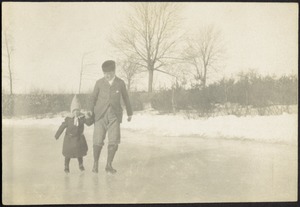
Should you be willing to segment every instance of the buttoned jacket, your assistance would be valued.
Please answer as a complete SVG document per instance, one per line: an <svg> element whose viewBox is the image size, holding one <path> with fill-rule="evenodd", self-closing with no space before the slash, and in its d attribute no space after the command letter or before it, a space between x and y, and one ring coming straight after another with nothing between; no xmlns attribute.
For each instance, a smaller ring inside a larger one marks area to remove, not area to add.
<svg viewBox="0 0 300 207"><path fill-rule="evenodd" d="M104 114L109 106L111 106L119 121L121 124L122 120L123 110L121 104L121 96L123 100L126 108L127 114L129 117L133 114L127 90L125 84L123 80L117 77L115 77L114 81L113 81L111 86L108 81L104 78L99 79L96 83L92 94L89 108L94 114L94 121L96 121L103 117Z"/></svg>

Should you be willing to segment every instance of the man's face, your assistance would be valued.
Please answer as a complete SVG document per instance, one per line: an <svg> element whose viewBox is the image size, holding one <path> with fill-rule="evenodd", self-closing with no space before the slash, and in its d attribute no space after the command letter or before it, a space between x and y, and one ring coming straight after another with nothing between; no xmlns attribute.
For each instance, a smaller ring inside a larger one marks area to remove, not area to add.
<svg viewBox="0 0 300 207"><path fill-rule="evenodd" d="M104 76L107 81L109 81L113 79L115 75L115 71L112 71L108 72L104 72Z"/></svg>

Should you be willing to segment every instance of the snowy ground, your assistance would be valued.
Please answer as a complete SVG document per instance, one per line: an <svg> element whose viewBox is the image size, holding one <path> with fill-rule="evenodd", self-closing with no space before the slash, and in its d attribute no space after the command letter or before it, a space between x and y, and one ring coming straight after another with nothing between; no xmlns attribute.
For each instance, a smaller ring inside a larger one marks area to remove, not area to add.
<svg viewBox="0 0 300 207"><path fill-rule="evenodd" d="M123 119L122 128L156 136L170 136L174 137L186 136L207 138L226 139L251 140L273 143L287 143L292 144L297 142L297 128L298 118L297 114L289 114L269 116L253 116L237 117L232 115L206 118L192 119L188 119L181 115L158 115L155 111L151 113L147 112L141 112L134 115L132 122L126 122L126 114ZM4 119L3 124L10 126L14 125L19 126L31 126L33 125L37 127L57 127L63 120L62 116L55 116L57 117L38 119L34 118Z"/></svg>
<svg viewBox="0 0 300 207"><path fill-rule="evenodd" d="M84 159L86 170L83 174L79 172L76 159L71 161L71 173L67 177L63 172L63 157L61 153L63 136L57 142L53 135L64 118L60 117L41 119L3 119L2 137L3 187L2 195L4 204L28 204L89 203L135 203L210 202L292 201L297 199L297 115L293 115L241 117L227 116L193 120L184 119L182 116L156 115L141 113L134 116L133 121L129 123L125 120L122 126L122 143L117 153L114 165L118 170L117 175L107 175L104 171L106 156L106 147L103 151L100 160L100 172L97 176L91 172L92 164L92 133L93 127L86 127L85 133L90 150Z"/></svg>

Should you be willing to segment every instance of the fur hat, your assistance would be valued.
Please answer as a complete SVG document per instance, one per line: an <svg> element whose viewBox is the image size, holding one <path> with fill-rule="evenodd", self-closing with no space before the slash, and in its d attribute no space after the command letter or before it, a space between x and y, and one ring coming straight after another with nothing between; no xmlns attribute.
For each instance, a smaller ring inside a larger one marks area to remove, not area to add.
<svg viewBox="0 0 300 207"><path fill-rule="evenodd" d="M72 114L73 110L77 109L80 110L81 108L81 106L78 98L76 94L73 98L70 109Z"/></svg>
<svg viewBox="0 0 300 207"><path fill-rule="evenodd" d="M102 68L103 72L108 72L115 71L115 66L116 68L115 63L115 61L111 60L109 60L105 61L102 65Z"/></svg>

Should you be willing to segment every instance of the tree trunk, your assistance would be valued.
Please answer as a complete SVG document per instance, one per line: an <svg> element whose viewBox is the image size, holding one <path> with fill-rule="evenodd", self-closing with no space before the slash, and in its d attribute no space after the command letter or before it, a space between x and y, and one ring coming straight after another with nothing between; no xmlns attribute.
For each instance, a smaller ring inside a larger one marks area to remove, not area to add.
<svg viewBox="0 0 300 207"><path fill-rule="evenodd" d="M81 81L82 77L82 73L81 71L80 76L79 87L78 94L80 94L81 90Z"/></svg>
<svg viewBox="0 0 300 207"><path fill-rule="evenodd" d="M81 86L82 76L83 68L83 64L84 54L82 57L81 65L80 76L79 85L79 89L78 94L80 94L81 90Z"/></svg>
<svg viewBox="0 0 300 207"><path fill-rule="evenodd" d="M10 95L13 95L13 89L12 76L11 71L9 71L10 87Z"/></svg>
<svg viewBox="0 0 300 207"><path fill-rule="evenodd" d="M173 86L172 89L172 106L173 114L175 115L176 114L176 110L175 105L176 107L175 103L176 105L175 100L175 86Z"/></svg>
<svg viewBox="0 0 300 207"><path fill-rule="evenodd" d="M206 86L206 80L207 72L207 68L208 67L204 66L204 71L203 80L202 84L203 82L203 88L207 87Z"/></svg>
<svg viewBox="0 0 300 207"><path fill-rule="evenodd" d="M132 80L128 79L127 88L128 92L130 92L131 85L131 81Z"/></svg>
<svg viewBox="0 0 300 207"><path fill-rule="evenodd" d="M5 32L5 41L7 53L8 59L8 69L9 73L10 89L10 94L13 95L13 82L12 84L13 79L12 74L10 60L11 62L11 57L10 53L11 55L10 51L11 52L8 47L8 45L7 36Z"/></svg>
<svg viewBox="0 0 300 207"><path fill-rule="evenodd" d="M152 87L153 83L153 75L154 71L151 67L149 70L148 68L149 73L148 82L148 92L151 93L153 89Z"/></svg>

